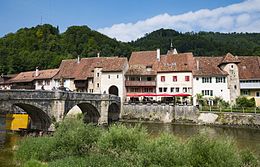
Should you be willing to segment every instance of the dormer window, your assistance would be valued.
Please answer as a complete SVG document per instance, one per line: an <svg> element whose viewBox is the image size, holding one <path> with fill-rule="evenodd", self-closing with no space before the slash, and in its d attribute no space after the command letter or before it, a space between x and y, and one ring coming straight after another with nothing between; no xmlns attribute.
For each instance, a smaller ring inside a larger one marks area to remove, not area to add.
<svg viewBox="0 0 260 167"><path fill-rule="evenodd" d="M152 66L146 66L146 69L147 71L151 71L152 70Z"/></svg>

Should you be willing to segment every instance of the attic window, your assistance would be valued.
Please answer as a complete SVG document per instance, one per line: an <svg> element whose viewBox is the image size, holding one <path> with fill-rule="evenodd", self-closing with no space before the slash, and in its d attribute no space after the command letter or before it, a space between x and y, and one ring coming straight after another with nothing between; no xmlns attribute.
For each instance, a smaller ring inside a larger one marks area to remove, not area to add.
<svg viewBox="0 0 260 167"><path fill-rule="evenodd" d="M151 71L152 70L152 66L146 66L146 69L147 71Z"/></svg>

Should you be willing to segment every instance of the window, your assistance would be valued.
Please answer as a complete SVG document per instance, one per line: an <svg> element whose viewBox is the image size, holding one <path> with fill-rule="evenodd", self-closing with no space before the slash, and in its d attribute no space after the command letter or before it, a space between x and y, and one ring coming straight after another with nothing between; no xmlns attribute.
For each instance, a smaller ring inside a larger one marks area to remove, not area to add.
<svg viewBox="0 0 260 167"><path fill-rule="evenodd" d="M225 77L216 77L216 83L225 83L226 81L225 82Z"/></svg>
<svg viewBox="0 0 260 167"><path fill-rule="evenodd" d="M202 77L202 83L212 83L212 78L210 77Z"/></svg>
<svg viewBox="0 0 260 167"><path fill-rule="evenodd" d="M164 87L163 90L165 92L167 92L167 87Z"/></svg>
<svg viewBox="0 0 260 167"><path fill-rule="evenodd" d="M199 79L199 77L196 77L197 82Z"/></svg>
<svg viewBox="0 0 260 167"><path fill-rule="evenodd" d="M119 78L119 75L117 75L117 78Z"/></svg>
<svg viewBox="0 0 260 167"><path fill-rule="evenodd" d="M174 87L171 87L171 92L174 92Z"/></svg>
<svg viewBox="0 0 260 167"><path fill-rule="evenodd" d="M99 88L99 83L97 83L97 87Z"/></svg>
<svg viewBox="0 0 260 167"><path fill-rule="evenodd" d="M160 92L162 92L162 88L160 86L159 91Z"/></svg>
<svg viewBox="0 0 260 167"><path fill-rule="evenodd" d="M46 83L46 85L50 85L50 80L47 80Z"/></svg>
<svg viewBox="0 0 260 167"><path fill-rule="evenodd" d="M189 76L185 76L185 81L190 81L190 77Z"/></svg>
<svg viewBox="0 0 260 167"><path fill-rule="evenodd" d="M175 90L177 94L179 91L179 87L176 87Z"/></svg>
<svg viewBox="0 0 260 167"><path fill-rule="evenodd" d="M173 76L173 82L177 82L177 76Z"/></svg>
<svg viewBox="0 0 260 167"><path fill-rule="evenodd" d="M144 92L153 92L153 88L144 88L144 90L143 88Z"/></svg>
<svg viewBox="0 0 260 167"><path fill-rule="evenodd" d="M213 96L213 90L202 90L202 95L205 96Z"/></svg>
<svg viewBox="0 0 260 167"><path fill-rule="evenodd" d="M238 86L234 85L234 89L237 89L237 87Z"/></svg>
<svg viewBox="0 0 260 167"><path fill-rule="evenodd" d="M242 92L242 95L247 96L249 95L249 90L242 90L241 94Z"/></svg>
<svg viewBox="0 0 260 167"><path fill-rule="evenodd" d="M165 76L161 76L161 82L165 82Z"/></svg>
<svg viewBox="0 0 260 167"><path fill-rule="evenodd" d="M38 83L38 85L43 85L43 81L41 80L39 80Z"/></svg>
<svg viewBox="0 0 260 167"><path fill-rule="evenodd" d="M183 92L186 93L187 91L187 87L183 87Z"/></svg>
<svg viewBox="0 0 260 167"><path fill-rule="evenodd" d="M192 91L192 87L188 87L188 92L191 93Z"/></svg>
<svg viewBox="0 0 260 167"><path fill-rule="evenodd" d="M101 74L97 73L97 77L101 76L99 75Z"/></svg>
<svg viewBox="0 0 260 167"><path fill-rule="evenodd" d="M256 92L256 97L260 97L260 92Z"/></svg>
<svg viewBox="0 0 260 167"><path fill-rule="evenodd" d="M110 75L108 75L108 79L110 79Z"/></svg>
<svg viewBox="0 0 260 167"><path fill-rule="evenodd" d="M235 68L233 67L235 66L231 65L231 69Z"/></svg>

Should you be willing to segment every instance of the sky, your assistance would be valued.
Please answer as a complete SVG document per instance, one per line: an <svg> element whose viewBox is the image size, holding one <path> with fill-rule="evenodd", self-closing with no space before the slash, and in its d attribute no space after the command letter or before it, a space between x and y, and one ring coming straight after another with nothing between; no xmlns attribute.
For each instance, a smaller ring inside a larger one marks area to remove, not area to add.
<svg viewBox="0 0 260 167"><path fill-rule="evenodd" d="M112 38L122 41L130 41L135 40L155 30L162 28L173 29L182 32L188 32L192 31L196 32L201 31L228 32L260 32L260 0L72 0L0 0L0 37L12 32L16 32L19 28L32 27L41 24L51 24L54 26L59 26L60 31L63 32L70 26L77 25L86 25L92 29L100 32Z"/></svg>

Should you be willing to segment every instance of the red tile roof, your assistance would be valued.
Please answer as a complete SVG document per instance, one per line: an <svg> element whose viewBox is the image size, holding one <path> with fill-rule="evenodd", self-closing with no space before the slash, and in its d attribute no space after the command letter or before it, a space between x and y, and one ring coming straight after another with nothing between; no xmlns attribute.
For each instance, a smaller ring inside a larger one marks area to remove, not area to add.
<svg viewBox="0 0 260 167"><path fill-rule="evenodd" d="M193 71L193 75L196 76L223 76L228 75L228 73L220 69L219 65L224 57L194 57Z"/></svg>
<svg viewBox="0 0 260 167"><path fill-rule="evenodd" d="M227 53L224 57L223 55L223 58L220 63L220 64L235 63L240 63L240 62L237 56L233 56L231 53Z"/></svg>
<svg viewBox="0 0 260 167"><path fill-rule="evenodd" d="M54 77L59 71L59 69L50 69L46 70L39 70L39 75L37 76L34 74L37 72L33 71L23 72L20 73L15 77L11 79L10 80L11 83L24 82L33 82L31 81L35 80L50 79Z"/></svg>
<svg viewBox="0 0 260 167"><path fill-rule="evenodd" d="M157 73L158 72L177 72L192 71L194 62L193 54L191 53L187 53L173 54L169 52L171 54L163 55L162 55L160 60L158 63Z"/></svg>
<svg viewBox="0 0 260 167"><path fill-rule="evenodd" d="M238 64L239 71L239 75L240 79L246 79L244 80L255 79L260 79L260 57L258 56L239 56L239 59L241 63Z"/></svg>
<svg viewBox="0 0 260 167"><path fill-rule="evenodd" d="M94 68L102 68L103 73L104 72L110 72L123 71L127 64L127 58L115 57L97 57L93 58L82 58L78 64L76 59L67 60L63 60L59 67L60 71L59 72L55 77L55 79L64 78L71 78L77 80L85 80L90 77L93 77L93 72Z"/></svg>

